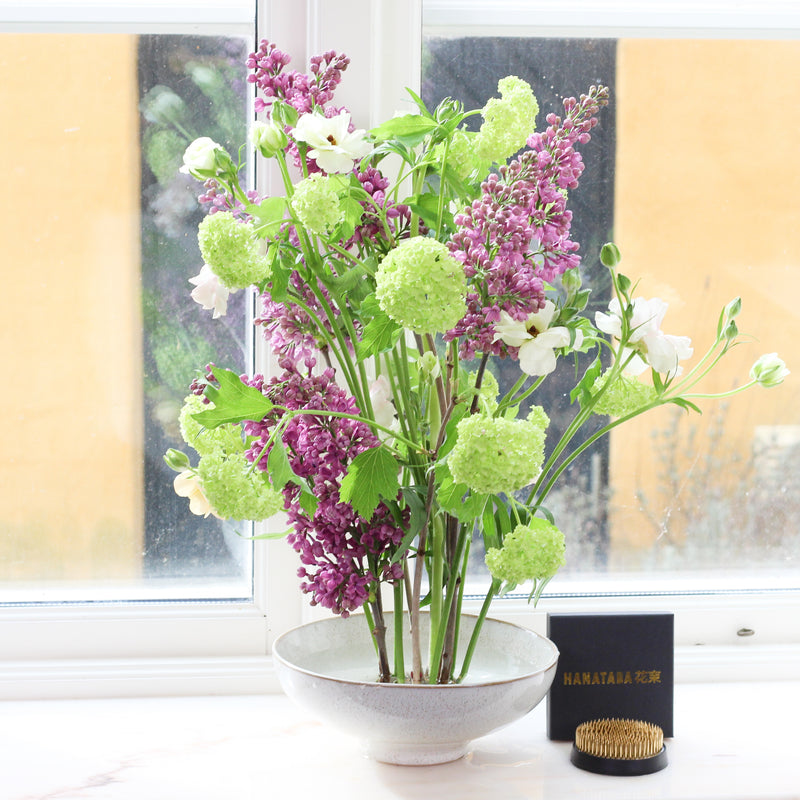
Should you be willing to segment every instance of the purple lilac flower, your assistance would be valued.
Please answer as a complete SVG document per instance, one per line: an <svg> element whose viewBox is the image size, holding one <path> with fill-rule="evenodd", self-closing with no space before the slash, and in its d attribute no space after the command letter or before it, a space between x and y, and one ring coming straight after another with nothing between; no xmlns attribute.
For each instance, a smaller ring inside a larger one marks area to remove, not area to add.
<svg viewBox="0 0 800 800"><path fill-rule="evenodd" d="M326 344L320 337L317 324L313 321L307 312L288 298L280 302L275 302L268 290L261 295L262 314L254 320L255 324L263 326L264 336L271 348L280 358L290 360L294 365L304 361L309 367L313 362L314 353L325 350ZM298 272L294 271L290 278L289 284L302 298L305 304L316 313L331 335L332 330L318 299ZM338 316L339 311L334 304L328 303L333 315ZM323 296L327 297L327 289L320 287Z"/></svg>
<svg viewBox="0 0 800 800"><path fill-rule="evenodd" d="M529 150L482 183L482 196L455 218L458 229L449 242L451 252L464 266L470 289L467 298L467 315L444 337L449 340L461 337L460 356L471 359L477 352L516 356L517 349L495 339L494 325L503 310L519 321L541 309L546 299L544 285L565 272L579 265L578 244L569 239L572 214L566 207L566 190L576 188L584 163L574 145L589 142L591 129L597 124L596 113L607 102L608 90L592 86L588 94L564 100L565 119L552 114L547 117L548 127L544 133L534 133L527 140Z"/></svg>
<svg viewBox="0 0 800 800"><path fill-rule="evenodd" d="M356 229L352 238L346 243L345 247L364 242L368 242L373 246L378 239L385 239L395 236L409 225L411 214L410 209L407 205L390 203L386 196L386 189L390 187L390 182L377 168L369 167L365 171L355 173L362 188L370 195L377 206L385 209L389 230L385 229L372 204L368 202L361 203L365 211L360 225ZM391 246L387 243L387 250Z"/></svg>
<svg viewBox="0 0 800 800"><path fill-rule="evenodd" d="M348 57L331 50L310 59L311 76L294 70L284 70L291 60L289 55L278 49L276 45L266 40L262 40L257 51L249 55L245 65L254 72L248 76L248 81L255 84L264 96L255 100L255 112L268 111L273 99L281 99L301 113L308 113L315 107L324 108L330 101L341 79L341 74L350 63Z"/></svg>
<svg viewBox="0 0 800 800"><path fill-rule="evenodd" d="M312 601L344 616L363 605L376 581L395 581L402 578L402 568L389 564L392 548L402 540L403 530L395 521L388 507L381 502L370 520L361 518L351 505L339 499L340 484L349 464L356 455L380 443L366 424L350 419L309 414L294 417L285 427L282 436L294 474L307 481L318 503L312 516L299 503L300 488L291 483L284 488L284 506L294 530L287 539L300 555L302 565L298 571L302 590L312 596ZM359 414L354 399L335 383L333 370L329 369L318 375L302 376L289 361L283 361L285 373L266 382L260 375L246 381L274 401L288 409L314 409ZM284 412L274 412L259 422L244 422L244 435L254 438L245 456L261 470L267 470L267 454L263 452L266 442Z"/></svg>
<svg viewBox="0 0 800 800"><path fill-rule="evenodd" d="M229 211L242 221L249 221L252 217L244 211L244 207L240 201L232 196L228 190L215 179L209 179L204 182L204 192L197 198L208 214L212 214L222 211ZM257 192L251 190L245 192L249 201L254 204L259 203L261 199Z"/></svg>

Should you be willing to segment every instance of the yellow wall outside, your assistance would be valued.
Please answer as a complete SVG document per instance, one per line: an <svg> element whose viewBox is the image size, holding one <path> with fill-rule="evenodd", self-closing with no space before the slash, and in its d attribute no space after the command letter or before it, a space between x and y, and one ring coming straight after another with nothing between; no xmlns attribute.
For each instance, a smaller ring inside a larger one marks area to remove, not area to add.
<svg viewBox="0 0 800 800"><path fill-rule="evenodd" d="M3 457L0 461L0 579L97 579L135 576L140 570L143 519L141 385L141 326L139 296L139 187L136 37L116 35L0 35L0 105L3 115L0 137L5 167L0 235L3 245L3 314L1 346L4 385L0 433Z"/></svg>
<svg viewBox="0 0 800 800"><path fill-rule="evenodd" d="M800 334L796 300L800 295L800 160L795 152L800 130L800 106L797 102L797 77L800 73L800 46L793 42L626 40L619 43L616 103L618 134L615 235L623 256L621 272L642 279L638 293L645 297L659 296L671 303L662 328L667 333L692 336L697 358L712 342L720 309L732 298L741 294L744 304L738 327L757 340L726 355L726 367L703 385L709 391L725 391L747 381L750 368L757 355L777 350L794 372L780 389L758 389L733 399L724 418L726 444L745 456L753 450L756 425L795 425L800 423L796 352ZM618 545L651 543L656 532L638 511L637 488L656 495L656 453L648 446L651 430L666 426L670 415L660 410L614 432L611 442L612 538ZM716 406L706 403L703 417L692 416L685 424L709 425ZM693 461L700 447L686 454L685 468Z"/></svg>

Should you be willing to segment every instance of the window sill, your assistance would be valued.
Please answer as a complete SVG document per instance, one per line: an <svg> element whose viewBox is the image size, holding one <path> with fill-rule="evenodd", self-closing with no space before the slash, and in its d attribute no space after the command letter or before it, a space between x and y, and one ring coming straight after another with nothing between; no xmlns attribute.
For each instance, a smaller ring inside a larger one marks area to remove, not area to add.
<svg viewBox="0 0 800 800"><path fill-rule="evenodd" d="M676 737L667 742L670 764L660 773L634 778L615 778L582 772L569 764L569 744L551 742L546 738L544 702L524 719L495 734L476 741L472 753L459 762L430 768L391 767L366 760L357 741L342 736L298 709L283 695L6 702L0 707L4 722L0 739L6 765L0 783L5 798L80 797L98 789L104 800L129 797L217 799L254 796L291 797L320 783L327 799L352 798L353 792L376 799L404 797L470 798L547 796L552 798L612 796L617 800L629 798L724 798L728 800L799 798L792 715L786 712L800 700L800 681L771 683L683 684L675 688Z"/></svg>

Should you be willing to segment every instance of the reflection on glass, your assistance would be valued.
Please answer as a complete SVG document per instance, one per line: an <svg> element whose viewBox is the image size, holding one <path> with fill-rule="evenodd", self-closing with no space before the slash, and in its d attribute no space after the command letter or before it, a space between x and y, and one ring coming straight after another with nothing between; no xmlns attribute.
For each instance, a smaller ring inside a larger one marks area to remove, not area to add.
<svg viewBox="0 0 800 800"><path fill-rule="evenodd" d="M246 368L244 297L221 324L210 326L207 313L187 302L188 280L200 270L195 228L203 213L193 181L177 172L186 143L208 130L233 153L244 140L247 119L243 60L247 42L203 37L100 35L6 35L0 41L3 75L0 104L8 113L0 137L9 159L6 209L0 222L5 248L5 309L1 340L8 388L1 426L5 456L0 467L0 601L250 596L251 588L250 546L238 531L189 513L186 501L172 492L173 474L163 462L163 451L178 442L177 415L197 366L215 355L233 369Z"/></svg>
<svg viewBox="0 0 800 800"><path fill-rule="evenodd" d="M531 82L544 113L559 109L562 96L577 95L598 82L611 87L612 101L582 152L587 165L580 187L572 193L573 238L582 243L584 281L593 283L596 310L607 304L598 255L600 243L613 239L623 252L622 272L641 280L637 294L669 302L664 331L692 337L696 353L702 353L713 339L719 310L736 295L745 299L739 327L756 341L731 353L705 390L721 392L747 381L751 364L765 349L778 349L791 368L800 327L795 300L800 282L799 165L792 149L800 124L800 112L792 98L800 61L800 43L787 41L477 38L425 39L422 92L429 106L450 95L477 109L497 93L497 79L511 73ZM798 389L793 375L780 389L757 391L726 404L706 404L702 416L663 408L619 429L586 456L550 505L571 546L568 569L574 573L679 571L686 576L723 572L731 587L796 585L798 564L800 426ZM547 398L537 397L547 408L568 401L558 386ZM571 365L566 363L565 388L575 384Z"/></svg>

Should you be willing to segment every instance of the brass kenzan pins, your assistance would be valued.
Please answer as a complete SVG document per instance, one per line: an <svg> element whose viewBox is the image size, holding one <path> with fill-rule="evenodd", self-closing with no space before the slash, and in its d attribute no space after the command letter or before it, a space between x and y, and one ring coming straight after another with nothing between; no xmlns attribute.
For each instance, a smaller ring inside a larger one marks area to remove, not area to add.
<svg viewBox="0 0 800 800"><path fill-rule="evenodd" d="M582 723L577 727L570 762L582 769L601 774L623 776L648 774L664 768L668 764L662 729L658 726L650 723L627 719L602 719Z"/></svg>

